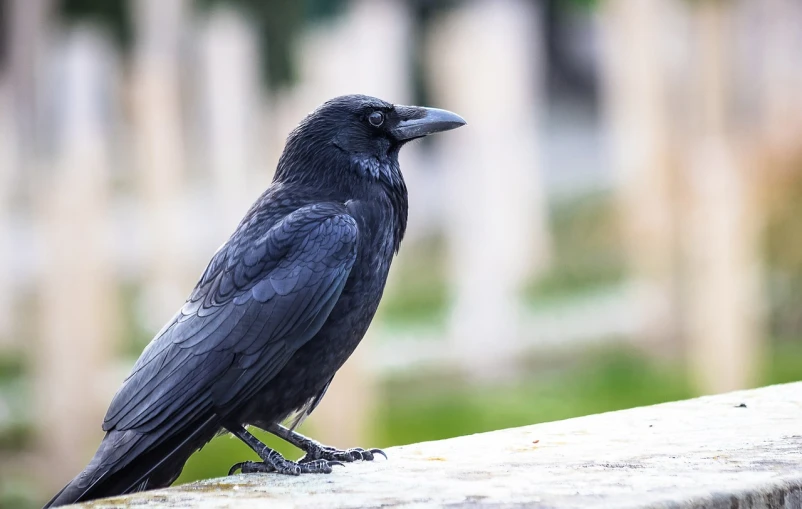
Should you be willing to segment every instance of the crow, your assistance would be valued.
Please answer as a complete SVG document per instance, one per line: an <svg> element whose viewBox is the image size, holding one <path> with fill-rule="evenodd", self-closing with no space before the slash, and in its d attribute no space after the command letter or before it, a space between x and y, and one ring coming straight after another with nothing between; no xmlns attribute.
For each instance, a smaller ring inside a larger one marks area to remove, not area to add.
<svg viewBox="0 0 802 509"><path fill-rule="evenodd" d="M442 109L395 105L364 95L348 95L331 99L307 116L289 135L272 183L246 214L226 243L216 252L182 308L151 341L112 400L102 426L106 434L89 465L44 507L51 507L168 486L178 477L189 456L219 433L230 432L252 448L262 461L236 463L229 472L331 473L331 466L358 460L372 460L381 450L356 448L341 450L323 445L293 430L319 404L335 374L361 341L379 305L393 256L397 253L407 225L408 195L397 157L402 146L411 140L464 125L463 118ZM254 437L245 426L256 426L281 438L306 452L298 462L287 460Z"/></svg>

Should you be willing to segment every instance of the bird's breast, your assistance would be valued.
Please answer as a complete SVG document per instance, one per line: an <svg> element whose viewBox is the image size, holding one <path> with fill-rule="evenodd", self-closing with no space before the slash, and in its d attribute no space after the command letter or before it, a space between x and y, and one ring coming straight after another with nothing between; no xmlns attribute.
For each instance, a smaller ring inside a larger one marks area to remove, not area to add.
<svg viewBox="0 0 802 509"><path fill-rule="evenodd" d="M377 309L382 296L394 253L397 232L395 215L389 200L354 201L347 204L349 211L357 222L359 234L359 245L356 259L341 296L319 334L337 343L348 356L363 337Z"/></svg>
<svg viewBox="0 0 802 509"><path fill-rule="evenodd" d="M366 203L362 202L349 204L349 210L353 213L357 223L359 234L359 244L356 261L344 289L344 296L353 293L368 296L368 301L376 300L375 305L378 305L391 264L394 252L396 225L390 204L380 202Z"/></svg>

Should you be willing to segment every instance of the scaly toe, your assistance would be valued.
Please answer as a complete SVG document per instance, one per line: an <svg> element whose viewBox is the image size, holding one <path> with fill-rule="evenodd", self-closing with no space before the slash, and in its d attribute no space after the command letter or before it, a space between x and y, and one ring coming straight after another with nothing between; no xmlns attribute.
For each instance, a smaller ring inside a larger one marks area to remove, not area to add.
<svg viewBox="0 0 802 509"><path fill-rule="evenodd" d="M306 455L298 461L299 464L306 464L320 460L324 460L348 463L358 461L370 461L374 460L376 454L380 454L387 459L386 453L379 449L371 449L367 450L359 447L353 448L346 450L341 450L331 447L321 447L318 449L308 451Z"/></svg>
<svg viewBox="0 0 802 509"><path fill-rule="evenodd" d="M282 462L275 465L275 471L282 474L289 475L297 476L302 473L302 469L300 465L286 460Z"/></svg>
<svg viewBox="0 0 802 509"><path fill-rule="evenodd" d="M338 465L340 466L344 466L343 463L337 461L317 460L306 462L300 465L302 473L317 473L328 474L332 472L332 466Z"/></svg>

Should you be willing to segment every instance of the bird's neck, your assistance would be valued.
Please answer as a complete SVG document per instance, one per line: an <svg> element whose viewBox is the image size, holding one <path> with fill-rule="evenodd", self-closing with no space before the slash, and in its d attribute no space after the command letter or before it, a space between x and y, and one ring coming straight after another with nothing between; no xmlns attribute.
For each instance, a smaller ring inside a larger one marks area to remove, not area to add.
<svg viewBox="0 0 802 509"><path fill-rule="evenodd" d="M397 252L406 230L408 211L407 188L400 170L397 151L379 159L348 154L338 149L332 150L310 150L310 146L297 146L288 143L278 165L274 181L297 189L302 188L309 191L310 197L330 199L340 201L359 200L367 202L381 201L381 205L391 208L388 212L393 223L394 250Z"/></svg>
<svg viewBox="0 0 802 509"><path fill-rule="evenodd" d="M360 177L353 182L353 187L350 199L357 199L369 202L378 200L381 206L387 207L393 229L393 250L397 252L406 230L408 213L408 198L406 185L398 161L398 155L397 151L381 159L373 157L361 157L353 154L350 158L351 173Z"/></svg>
<svg viewBox="0 0 802 509"><path fill-rule="evenodd" d="M394 249L397 254L406 230L408 215L408 195L406 186L397 158L392 158L392 167L386 168L380 174L378 181L379 185L383 190L387 197L391 207L394 220Z"/></svg>

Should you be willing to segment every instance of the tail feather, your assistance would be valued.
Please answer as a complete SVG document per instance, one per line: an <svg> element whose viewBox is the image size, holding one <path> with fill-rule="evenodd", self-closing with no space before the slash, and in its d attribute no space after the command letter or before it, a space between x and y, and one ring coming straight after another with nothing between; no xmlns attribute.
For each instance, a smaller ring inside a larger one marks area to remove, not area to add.
<svg viewBox="0 0 802 509"><path fill-rule="evenodd" d="M89 465L46 504L44 509L146 490L166 487L173 483L180 474L189 456L208 442L214 435L219 427L213 415L189 433L174 433L165 439L155 440L153 434L139 434L132 431L112 431L107 434Z"/></svg>
<svg viewBox="0 0 802 509"><path fill-rule="evenodd" d="M66 501L67 499L74 498L77 503L77 497L70 497L70 494L66 491L71 487L71 483L61 489L50 501L46 503L43 509L47 509L51 507L55 507L59 505L66 505L73 502ZM64 501L61 503L55 503L60 500Z"/></svg>

